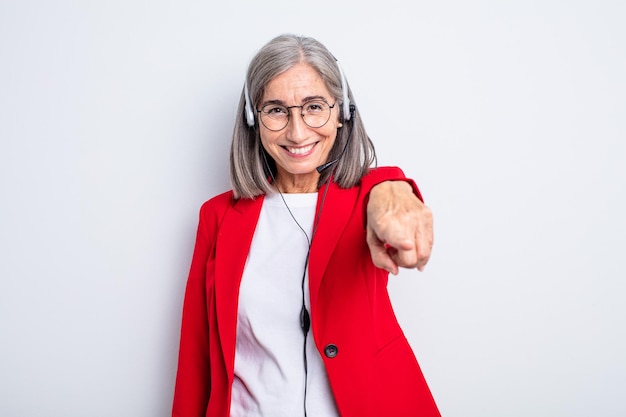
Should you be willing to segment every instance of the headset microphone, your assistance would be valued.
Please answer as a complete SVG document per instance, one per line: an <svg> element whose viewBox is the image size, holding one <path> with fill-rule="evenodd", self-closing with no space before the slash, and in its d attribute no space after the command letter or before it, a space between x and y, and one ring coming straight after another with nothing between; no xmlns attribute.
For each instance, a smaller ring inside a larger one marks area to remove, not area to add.
<svg viewBox="0 0 626 417"><path fill-rule="evenodd" d="M322 172L334 164L338 162L339 159L338 158L319 166L316 168L317 172L321 174Z"/></svg>
<svg viewBox="0 0 626 417"><path fill-rule="evenodd" d="M354 125L351 123L350 130L346 142L341 152L337 158L331 161L325 163L321 165L316 168L317 172L321 174L325 170L339 161L345 152L347 148L351 138ZM354 121L356 107L354 105L350 105L348 114L350 115L349 119Z"/></svg>

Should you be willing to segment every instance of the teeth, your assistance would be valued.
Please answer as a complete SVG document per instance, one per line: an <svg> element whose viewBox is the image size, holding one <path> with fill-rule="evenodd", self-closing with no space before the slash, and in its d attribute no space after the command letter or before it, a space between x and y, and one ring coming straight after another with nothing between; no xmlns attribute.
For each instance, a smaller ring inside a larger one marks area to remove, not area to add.
<svg viewBox="0 0 626 417"><path fill-rule="evenodd" d="M289 152L293 154L300 155L304 154L308 152L313 148L315 144L311 144L303 147L292 148L294 147L286 147L286 148Z"/></svg>

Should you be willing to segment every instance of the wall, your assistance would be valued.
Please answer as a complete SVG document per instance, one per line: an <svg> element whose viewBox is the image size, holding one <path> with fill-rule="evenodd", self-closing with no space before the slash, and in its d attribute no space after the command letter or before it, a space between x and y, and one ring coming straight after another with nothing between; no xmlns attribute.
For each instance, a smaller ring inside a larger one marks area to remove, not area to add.
<svg viewBox="0 0 626 417"><path fill-rule="evenodd" d="M227 166L228 143L247 62L260 46L280 32L295 32L317 37L341 60L363 118L378 150L380 164L397 164L418 181L435 214L436 246L426 272L404 271L389 284L398 314L445 417L626 416L626 316L623 254L626 247L626 36L624 3L615 1L466 1L365 3L354 0L307 2L92 1L1 1L0 8L0 415L9 417L72 416L162 417L169 414L176 362L181 303L200 203L228 187Z"/></svg>

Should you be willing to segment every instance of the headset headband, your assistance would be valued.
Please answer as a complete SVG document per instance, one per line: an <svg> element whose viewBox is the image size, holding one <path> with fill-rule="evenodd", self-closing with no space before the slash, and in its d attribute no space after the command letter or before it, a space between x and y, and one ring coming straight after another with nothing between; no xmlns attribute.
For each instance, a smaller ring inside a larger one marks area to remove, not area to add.
<svg viewBox="0 0 626 417"><path fill-rule="evenodd" d="M344 122L349 121L352 115L349 97L348 96L348 88L346 79L338 60L336 62L340 75L343 100L342 107L342 117ZM254 127L255 123L255 115L249 93L247 77L244 86L245 110L246 122L249 127Z"/></svg>

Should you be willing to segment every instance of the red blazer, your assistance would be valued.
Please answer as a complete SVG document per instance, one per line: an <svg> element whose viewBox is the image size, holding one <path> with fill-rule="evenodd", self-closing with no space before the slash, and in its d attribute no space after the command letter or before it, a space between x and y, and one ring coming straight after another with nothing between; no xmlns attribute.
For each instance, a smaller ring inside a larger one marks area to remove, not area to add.
<svg viewBox="0 0 626 417"><path fill-rule="evenodd" d="M412 351L394 315L387 291L388 272L373 266L365 237L366 203L369 191L374 185L387 180L405 180L411 183L417 195L421 198L415 183L406 179L399 167L374 168L363 178L360 185L349 189L341 189L331 182L310 252L309 275L312 335L323 360L340 415L346 417L393 417L414 416L435 417L440 415ZM231 191L208 200L201 208L197 237L184 301L178 369L173 404L173 417L229 417L234 364L239 285L264 197L235 200ZM323 187L319 193L317 211L324 191Z"/></svg>

